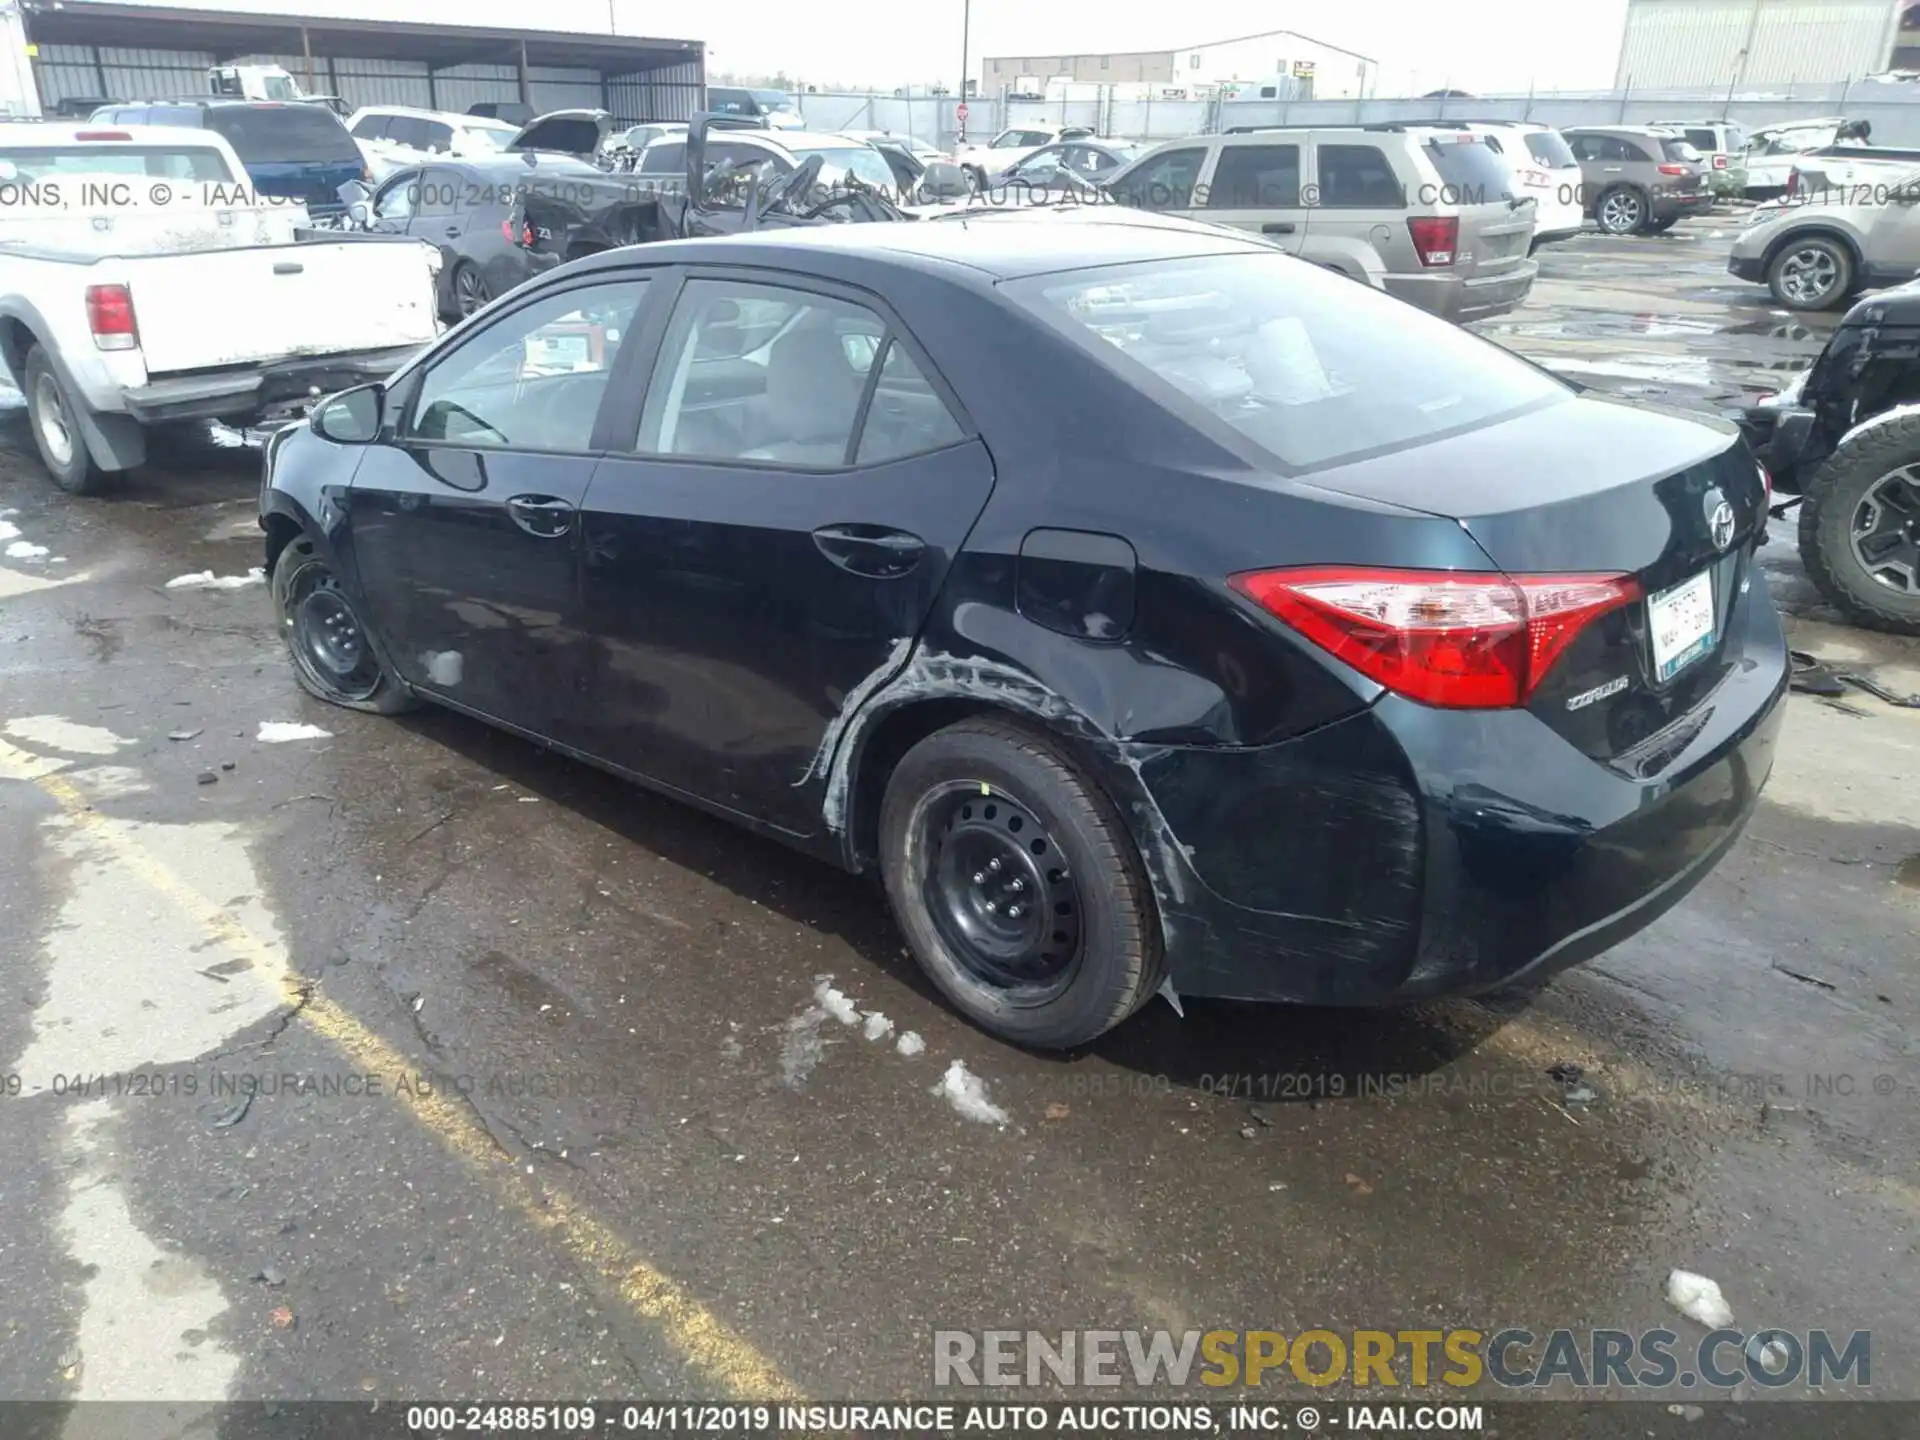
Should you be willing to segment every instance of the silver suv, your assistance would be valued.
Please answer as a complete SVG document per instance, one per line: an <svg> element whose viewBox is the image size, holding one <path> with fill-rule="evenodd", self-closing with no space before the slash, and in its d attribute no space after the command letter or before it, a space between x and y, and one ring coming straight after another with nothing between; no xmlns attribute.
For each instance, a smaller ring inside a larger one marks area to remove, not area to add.
<svg viewBox="0 0 1920 1440"><path fill-rule="evenodd" d="M1526 299L1539 269L1529 255L1536 222L1534 200L1515 193L1510 167L1476 135L1438 128L1378 124L1363 127L1279 128L1177 139L1149 151L1104 183L1105 194L1120 203L1248 230L1296 256L1332 269L1456 322L1505 314Z"/></svg>

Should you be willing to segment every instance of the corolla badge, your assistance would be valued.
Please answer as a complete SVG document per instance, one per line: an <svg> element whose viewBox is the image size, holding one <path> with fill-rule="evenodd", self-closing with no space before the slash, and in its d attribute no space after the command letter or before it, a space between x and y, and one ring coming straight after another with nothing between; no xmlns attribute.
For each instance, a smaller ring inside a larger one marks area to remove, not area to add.
<svg viewBox="0 0 1920 1440"><path fill-rule="evenodd" d="M1703 508L1713 546L1717 550L1724 550L1732 543L1737 527L1736 513L1721 491L1717 487L1708 490L1703 500Z"/></svg>

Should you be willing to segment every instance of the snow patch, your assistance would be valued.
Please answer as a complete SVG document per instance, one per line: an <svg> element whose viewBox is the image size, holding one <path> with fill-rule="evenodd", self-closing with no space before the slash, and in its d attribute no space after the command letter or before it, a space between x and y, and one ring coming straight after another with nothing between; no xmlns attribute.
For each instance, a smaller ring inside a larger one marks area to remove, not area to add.
<svg viewBox="0 0 1920 1440"><path fill-rule="evenodd" d="M7 521L0 519L0 540L11 540L20 536L21 532L18 527Z"/></svg>
<svg viewBox="0 0 1920 1440"><path fill-rule="evenodd" d="M968 1070L963 1061L953 1060L939 1083L931 1087L931 1093L944 1097L962 1117L980 1123L1005 1126L1009 1119L1007 1113L988 1099L983 1081Z"/></svg>
<svg viewBox="0 0 1920 1440"><path fill-rule="evenodd" d="M900 1055L911 1058L919 1055L925 1051L925 1041L915 1032L910 1030L901 1033L895 1047Z"/></svg>
<svg viewBox="0 0 1920 1440"><path fill-rule="evenodd" d="M243 576L217 576L210 570L175 577L164 584L166 589L200 589L233 590L265 582L264 568L254 567Z"/></svg>
<svg viewBox="0 0 1920 1440"><path fill-rule="evenodd" d="M893 1031L894 1025L890 1018L879 1012L871 1012L866 1015L863 1024L863 1035L870 1041L882 1039Z"/></svg>
<svg viewBox="0 0 1920 1440"><path fill-rule="evenodd" d="M814 993L815 999L822 1010L846 1026L853 1026L859 1022L859 1014L857 1008L851 1000L832 986L828 978L822 977L817 984Z"/></svg>
<svg viewBox="0 0 1920 1440"><path fill-rule="evenodd" d="M261 721L255 740L264 743L282 743L301 740L331 738L332 732L310 724L287 722L271 722Z"/></svg>
<svg viewBox="0 0 1920 1440"><path fill-rule="evenodd" d="M7 545L5 553L8 558L21 559L41 558L49 554L48 548L22 540L17 540Z"/></svg>
<svg viewBox="0 0 1920 1440"><path fill-rule="evenodd" d="M1706 1277L1675 1268L1668 1277L1666 1298L1676 1309L1710 1329L1725 1329L1733 1325L1734 1314L1716 1282Z"/></svg>
<svg viewBox="0 0 1920 1440"><path fill-rule="evenodd" d="M118 749L135 743L101 727L79 724L55 715L21 717L7 722L4 732L15 738L73 754L111 755Z"/></svg>

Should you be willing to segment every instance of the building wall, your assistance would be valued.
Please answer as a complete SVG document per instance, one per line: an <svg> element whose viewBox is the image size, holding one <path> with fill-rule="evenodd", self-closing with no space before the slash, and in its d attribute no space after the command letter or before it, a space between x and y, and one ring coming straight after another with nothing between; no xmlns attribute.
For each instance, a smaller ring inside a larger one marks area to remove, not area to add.
<svg viewBox="0 0 1920 1440"><path fill-rule="evenodd" d="M1645 88L1722 85L1745 90L1790 84L1852 79L1888 69L1901 6L1892 0L1630 0L1615 87Z"/></svg>
<svg viewBox="0 0 1920 1440"><path fill-rule="evenodd" d="M1028 79L1036 91L1042 91L1048 80L1063 77L1082 83L1175 83L1173 52L1135 52L1119 53L1017 57L988 57L983 63L983 94L994 97Z"/></svg>
<svg viewBox="0 0 1920 1440"><path fill-rule="evenodd" d="M1356 56L1285 31L1195 47L1175 54L1175 84L1220 86L1231 82L1270 81L1280 76L1311 82L1311 94L1324 98L1357 98L1371 91L1372 66ZM1311 66L1310 75L1294 76L1295 66Z"/></svg>

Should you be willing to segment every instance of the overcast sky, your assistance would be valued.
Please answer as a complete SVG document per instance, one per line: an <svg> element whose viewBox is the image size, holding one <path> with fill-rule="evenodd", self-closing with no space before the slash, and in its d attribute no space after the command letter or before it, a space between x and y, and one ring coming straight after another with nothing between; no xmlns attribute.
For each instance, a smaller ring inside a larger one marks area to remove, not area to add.
<svg viewBox="0 0 1920 1440"><path fill-rule="evenodd" d="M1382 93L1417 93L1445 85L1475 91L1608 87L1613 81L1627 0L1453 0L1188 0L1091 5L1027 0L971 0L970 75L979 78L981 56L1169 49L1285 28L1375 58L1382 66ZM711 69L738 73L783 71L801 81L879 87L952 80L960 65L962 0L730 0L715 6L672 6L646 0L413 0L402 6L387 0L196 0L208 8L334 15L605 32L611 6L620 32L706 41Z"/></svg>

